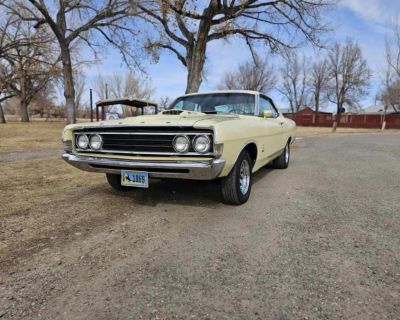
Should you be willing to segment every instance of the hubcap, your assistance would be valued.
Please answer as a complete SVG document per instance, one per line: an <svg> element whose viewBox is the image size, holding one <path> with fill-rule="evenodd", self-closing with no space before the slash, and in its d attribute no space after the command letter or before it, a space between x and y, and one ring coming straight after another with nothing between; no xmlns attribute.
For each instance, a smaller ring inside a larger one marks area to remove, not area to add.
<svg viewBox="0 0 400 320"><path fill-rule="evenodd" d="M287 145L285 148L285 163L287 164L289 161L289 148Z"/></svg>
<svg viewBox="0 0 400 320"><path fill-rule="evenodd" d="M249 188L250 184L250 177L251 173L250 170L250 166L247 160L243 160L240 167L240 190L243 195L245 195L247 192Z"/></svg>

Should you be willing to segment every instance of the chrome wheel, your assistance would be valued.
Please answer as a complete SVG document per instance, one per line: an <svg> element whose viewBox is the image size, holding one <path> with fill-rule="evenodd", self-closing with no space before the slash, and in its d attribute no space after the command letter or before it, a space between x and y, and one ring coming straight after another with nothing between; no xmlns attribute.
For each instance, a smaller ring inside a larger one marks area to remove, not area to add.
<svg viewBox="0 0 400 320"><path fill-rule="evenodd" d="M288 145L286 145L285 149L284 153L285 151L285 163L288 164L289 160L289 149Z"/></svg>
<svg viewBox="0 0 400 320"><path fill-rule="evenodd" d="M241 164L240 169L240 178L239 176L240 182L240 190L243 195L245 195L247 192L249 188L250 184L250 174L251 176L250 166L249 162L245 159L244 159Z"/></svg>

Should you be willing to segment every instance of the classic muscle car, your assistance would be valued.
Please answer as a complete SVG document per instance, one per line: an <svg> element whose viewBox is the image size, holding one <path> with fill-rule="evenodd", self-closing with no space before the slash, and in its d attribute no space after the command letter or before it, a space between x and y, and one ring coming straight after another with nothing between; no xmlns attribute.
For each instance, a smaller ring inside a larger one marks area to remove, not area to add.
<svg viewBox="0 0 400 320"><path fill-rule="evenodd" d="M295 140L295 123L281 114L270 98L258 92L235 90L190 94L179 97L166 109L155 115L145 115L123 119L71 125L65 127L62 137L66 152L61 156L70 164L82 170L105 173L109 184L118 191L130 190L131 187L149 187L149 178L171 178L203 180L220 179L222 198L225 203L238 205L246 202L250 195L252 183L252 174L272 161L273 168L284 169L289 166L290 144Z"/></svg>

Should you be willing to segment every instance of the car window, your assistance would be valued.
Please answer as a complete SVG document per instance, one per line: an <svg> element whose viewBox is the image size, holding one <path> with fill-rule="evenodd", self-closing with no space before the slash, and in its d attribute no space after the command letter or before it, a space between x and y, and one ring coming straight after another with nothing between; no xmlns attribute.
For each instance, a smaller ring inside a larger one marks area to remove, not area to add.
<svg viewBox="0 0 400 320"><path fill-rule="evenodd" d="M174 101L167 109L174 109L210 113L233 114L237 114L250 115L254 116L255 112L255 94L239 93L214 93L212 94L205 94L193 95L181 97Z"/></svg>
<svg viewBox="0 0 400 320"><path fill-rule="evenodd" d="M278 117L278 115L279 115L277 111L270 101L262 97L260 97L259 108L259 116L264 116L264 111L271 111L272 113L272 117Z"/></svg>

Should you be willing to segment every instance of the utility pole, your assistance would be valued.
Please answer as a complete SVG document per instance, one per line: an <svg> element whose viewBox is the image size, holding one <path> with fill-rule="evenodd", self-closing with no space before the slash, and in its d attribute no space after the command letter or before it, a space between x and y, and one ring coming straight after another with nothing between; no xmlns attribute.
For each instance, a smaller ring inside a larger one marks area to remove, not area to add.
<svg viewBox="0 0 400 320"><path fill-rule="evenodd" d="M106 120L106 114L107 108L106 106L102 106L102 120ZM105 97L107 101L108 98L108 85L106 82L105 87Z"/></svg>
<svg viewBox="0 0 400 320"><path fill-rule="evenodd" d="M93 121L93 106L92 93L92 89L90 89L90 117L92 123Z"/></svg>

